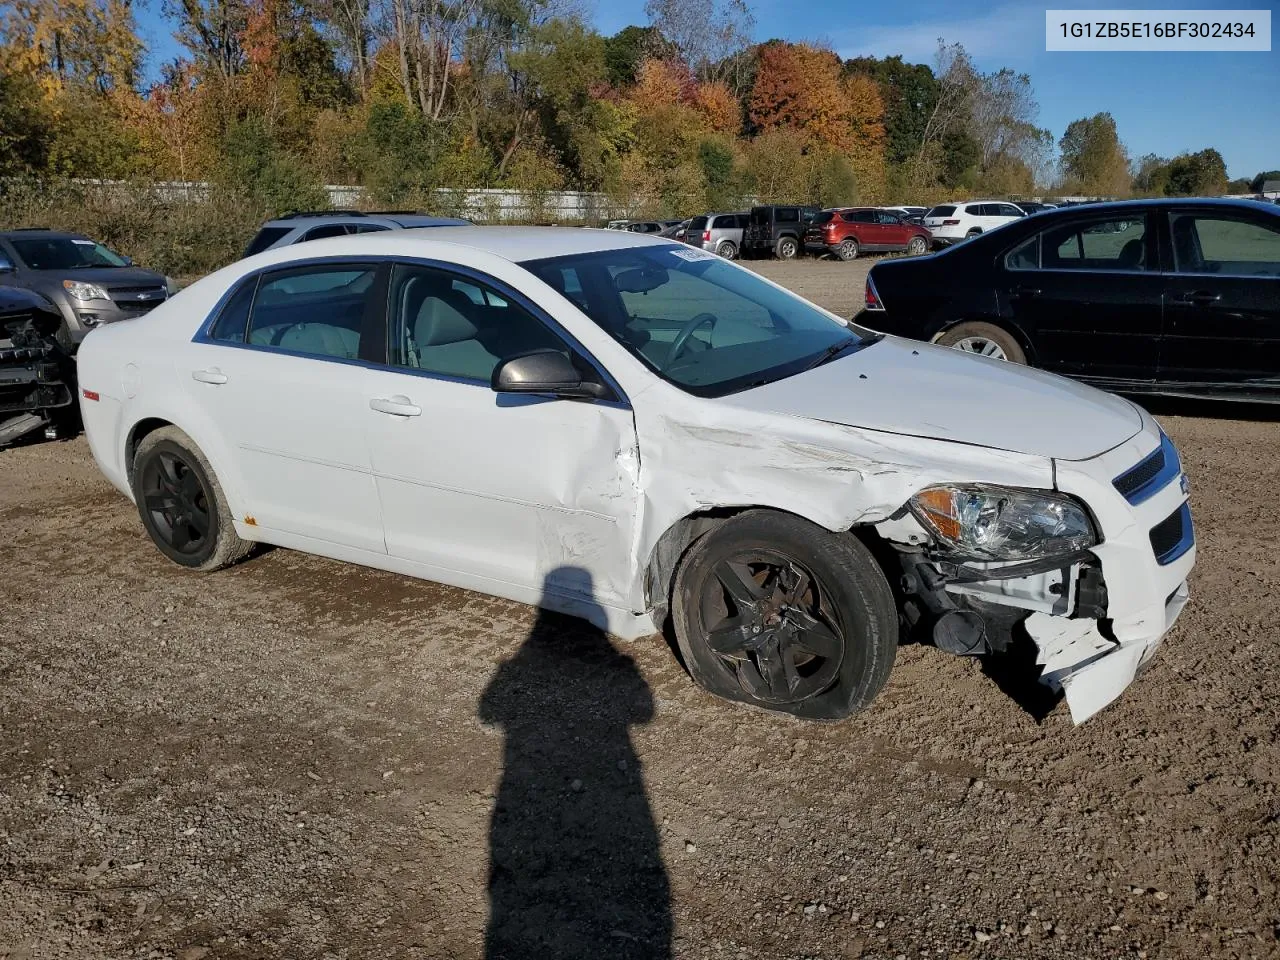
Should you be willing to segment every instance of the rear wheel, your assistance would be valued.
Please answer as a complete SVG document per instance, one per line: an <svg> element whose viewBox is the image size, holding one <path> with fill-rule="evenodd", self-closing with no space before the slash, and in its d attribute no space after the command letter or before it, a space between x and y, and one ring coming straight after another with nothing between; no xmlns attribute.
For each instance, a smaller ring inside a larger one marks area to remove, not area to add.
<svg viewBox="0 0 1280 960"><path fill-rule="evenodd" d="M799 249L798 241L794 237L784 236L778 240L775 246L775 254L778 259L785 260L793 259L798 255Z"/></svg>
<svg viewBox="0 0 1280 960"><path fill-rule="evenodd" d="M928 244L924 238L918 236L911 239L906 249L907 256L919 256L925 254L928 248Z"/></svg>
<svg viewBox="0 0 1280 960"><path fill-rule="evenodd" d="M840 719L867 706L885 684L897 651L897 615L890 587L870 552L851 534L835 534L794 516L768 511L750 511L729 520L693 545L677 569L673 591L673 620L680 649L695 681L717 696L811 719Z"/></svg>
<svg viewBox="0 0 1280 960"><path fill-rule="evenodd" d="M133 463L131 483L142 523L159 550L176 563L199 571L210 571L231 565L248 554L253 545L236 534L224 495L205 456L188 436L177 427L167 426L148 434L139 444Z"/></svg>
<svg viewBox="0 0 1280 960"><path fill-rule="evenodd" d="M842 261L851 261L856 259L859 253L859 248L856 239L850 237L842 241L837 248L837 254Z"/></svg>
<svg viewBox="0 0 1280 960"><path fill-rule="evenodd" d="M716 254L725 259L732 260L736 258L738 253L736 245L730 241L722 241L716 248Z"/></svg>
<svg viewBox="0 0 1280 960"><path fill-rule="evenodd" d="M966 239L971 239L981 234L982 232L981 228L971 228L966 235Z"/></svg>
<svg viewBox="0 0 1280 960"><path fill-rule="evenodd" d="M1007 331L993 324L977 321L958 324L948 330L938 338L937 343L965 352L991 358L1023 364L1027 362L1025 351L1013 336Z"/></svg>

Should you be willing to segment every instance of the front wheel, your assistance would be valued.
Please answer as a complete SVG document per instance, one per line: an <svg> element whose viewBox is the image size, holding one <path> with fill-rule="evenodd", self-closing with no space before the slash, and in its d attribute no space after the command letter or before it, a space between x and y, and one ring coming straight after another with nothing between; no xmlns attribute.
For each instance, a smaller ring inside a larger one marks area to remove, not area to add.
<svg viewBox="0 0 1280 960"><path fill-rule="evenodd" d="M694 544L679 565L673 587L673 620L679 648L694 679L713 695L809 719L838 720L866 707L885 685L896 654L898 620L891 590L872 554L850 533L833 533L792 515L760 510L739 514Z"/></svg>
<svg viewBox="0 0 1280 960"><path fill-rule="evenodd" d="M1026 365L1027 360L1025 352L1016 339L1007 331L993 324L977 321L958 324L945 332L936 342L964 352Z"/></svg>
<svg viewBox="0 0 1280 960"><path fill-rule="evenodd" d="M248 554L254 544L243 540L236 534L228 506L208 460L186 433L172 425L153 431L140 442L133 463L131 482L137 507L144 527L159 550L176 563L189 568L207 572L231 565Z"/></svg>
<svg viewBox="0 0 1280 960"><path fill-rule="evenodd" d="M777 241L775 248L775 254L778 259L785 260L790 260L795 258L798 254L799 249L798 242L794 237L783 237Z"/></svg>

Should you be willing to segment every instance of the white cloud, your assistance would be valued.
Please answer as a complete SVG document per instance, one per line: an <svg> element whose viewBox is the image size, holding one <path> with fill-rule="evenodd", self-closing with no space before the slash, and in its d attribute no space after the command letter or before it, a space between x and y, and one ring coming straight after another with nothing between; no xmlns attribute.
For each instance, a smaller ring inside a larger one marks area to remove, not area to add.
<svg viewBox="0 0 1280 960"><path fill-rule="evenodd" d="M1023 63L1045 52L1045 8L1020 4L1006 4L981 15L967 18L930 18L910 23L884 26L853 27L832 32L832 42L841 57L902 55L905 61L932 64L939 37L949 43L960 42L974 58L985 66Z"/></svg>

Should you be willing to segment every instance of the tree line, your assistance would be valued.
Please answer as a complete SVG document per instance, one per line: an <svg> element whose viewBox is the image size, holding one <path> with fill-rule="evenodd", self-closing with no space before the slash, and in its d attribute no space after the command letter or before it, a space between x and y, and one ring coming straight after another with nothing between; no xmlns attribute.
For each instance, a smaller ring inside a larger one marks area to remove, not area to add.
<svg viewBox="0 0 1280 960"><path fill-rule="evenodd" d="M624 198L635 213L656 216L735 207L746 197L822 204L924 202L969 194L1028 196L1050 192L1107 196L1210 194L1251 189L1244 180L1229 184L1221 155L1211 148L1173 158L1130 158L1109 113L1073 121L1059 141L1037 123L1039 110L1029 76L1007 69L983 73L961 45L940 42L932 64L911 64L898 55L845 59L817 44L751 40L754 21L746 0L649 0L647 22L604 37L560 0L164 0L163 15L185 52L144 81L146 56L131 0L5 0L0 3L0 177L208 180L254 215L327 204L321 183L360 184L376 206L425 206L436 188L505 187L524 191L593 190Z"/></svg>

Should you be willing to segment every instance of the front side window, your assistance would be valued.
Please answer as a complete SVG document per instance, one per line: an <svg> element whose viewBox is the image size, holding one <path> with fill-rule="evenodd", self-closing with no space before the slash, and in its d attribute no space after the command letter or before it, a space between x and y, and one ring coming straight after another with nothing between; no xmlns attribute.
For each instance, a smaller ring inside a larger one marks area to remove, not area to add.
<svg viewBox="0 0 1280 960"><path fill-rule="evenodd" d="M364 314L374 286L376 266L357 264L328 264L272 272L261 277L251 313L248 335L249 343L312 356L345 359L358 359Z"/></svg>
<svg viewBox="0 0 1280 960"><path fill-rule="evenodd" d="M88 239L53 237L23 237L10 240L20 259L32 270L64 270L90 268L110 268L127 266L128 260L101 244Z"/></svg>
<svg viewBox="0 0 1280 960"><path fill-rule="evenodd" d="M545 348L570 353L566 345L547 325L485 284L434 268L398 264L392 272L389 299L388 363L393 366L488 383L500 361ZM573 300L578 277L561 273L559 282L548 280Z"/></svg>
<svg viewBox="0 0 1280 960"><path fill-rule="evenodd" d="M1012 204L999 204L1000 215L1012 217L1021 217L1026 214L1023 210Z"/></svg>
<svg viewBox="0 0 1280 960"><path fill-rule="evenodd" d="M572 270L581 287L583 313L652 370L687 391L701 396L718 396L799 373L840 343L852 347L862 341L860 335L809 303L711 255L679 246L615 250L526 262L525 268L558 289L565 271Z"/></svg>
<svg viewBox="0 0 1280 960"><path fill-rule="evenodd" d="M1146 270L1147 252L1145 217L1139 215L1138 219L1117 218L1062 225L1042 232L1042 250L1043 266L1047 269L1138 271Z"/></svg>
<svg viewBox="0 0 1280 960"><path fill-rule="evenodd" d="M1276 224L1204 214L1172 213L1170 217L1175 269L1183 273L1203 273L1255 277L1280 277L1280 218L1271 218Z"/></svg>

